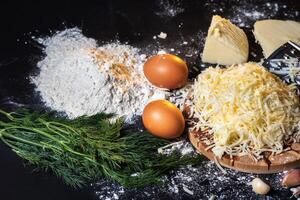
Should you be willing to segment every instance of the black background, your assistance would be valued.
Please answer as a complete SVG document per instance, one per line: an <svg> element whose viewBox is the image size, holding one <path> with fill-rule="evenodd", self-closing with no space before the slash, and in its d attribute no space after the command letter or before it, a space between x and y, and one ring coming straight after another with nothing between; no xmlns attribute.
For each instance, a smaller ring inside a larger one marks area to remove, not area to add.
<svg viewBox="0 0 300 200"><path fill-rule="evenodd" d="M180 36L196 32L200 29L206 31L209 25L211 19L211 15L210 11L204 9L203 5L206 1L184 1L185 12L178 15L171 19L163 19L155 15L153 12L159 9L155 1L141 1L108 0L86 1L77 2L69 0L63 1L0 1L0 106L9 108L5 102L10 100L27 105L34 105L39 104L39 101L33 92L33 87L29 84L28 77L35 65L42 55L39 46L31 38L31 36L42 36L49 35L54 30L61 30L67 27L77 26L82 29L85 35L101 41L108 41L117 39L123 42L128 42L133 45L141 47L152 42L152 37L162 31L169 33L168 41L163 41L163 45L167 45ZM32 168L24 166L22 161L4 145L0 142L0 199L6 200L25 199L52 199L95 199L96 197L91 189L87 188L80 190L74 190L66 186L59 180L50 174L38 173L32 173ZM296 9L300 10L299 1L284 1ZM184 22L184 27L179 34L178 27L179 22ZM228 7L235 3L227 2Z"/></svg>

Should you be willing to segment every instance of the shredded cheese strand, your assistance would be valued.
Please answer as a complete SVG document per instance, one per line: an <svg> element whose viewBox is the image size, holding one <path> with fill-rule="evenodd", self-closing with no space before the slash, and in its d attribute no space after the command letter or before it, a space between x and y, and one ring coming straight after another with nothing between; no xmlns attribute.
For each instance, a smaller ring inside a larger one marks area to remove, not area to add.
<svg viewBox="0 0 300 200"><path fill-rule="evenodd" d="M277 154L285 150L284 141L298 140L299 136L300 107L299 98L295 92L295 85L287 85L274 75L255 63L247 63L242 65L236 65L226 68L208 68L199 75L193 86L193 105L194 103L193 114L200 121L194 124L194 129L199 130L203 130L212 129L210 133L213 138L210 143L215 145L212 150L216 156L221 157L225 152L231 156L250 155L257 159L261 158L261 154L266 151Z"/></svg>

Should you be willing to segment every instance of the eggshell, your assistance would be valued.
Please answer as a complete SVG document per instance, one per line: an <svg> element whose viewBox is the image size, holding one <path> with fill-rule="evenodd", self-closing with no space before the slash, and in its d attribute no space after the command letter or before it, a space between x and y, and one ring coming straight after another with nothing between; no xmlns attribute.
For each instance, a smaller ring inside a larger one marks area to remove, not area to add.
<svg viewBox="0 0 300 200"><path fill-rule="evenodd" d="M170 139L178 137L183 133L185 126L185 121L182 112L172 103L168 101L164 100L157 100L149 103L144 109L142 117L143 123L146 129L155 136L167 139Z"/></svg>
<svg viewBox="0 0 300 200"><path fill-rule="evenodd" d="M161 88L174 89L179 88L183 86L187 83L188 77L188 68L186 64L182 59L177 56L170 54L161 54L152 57L147 60L144 65L144 73L149 82L156 86Z"/></svg>

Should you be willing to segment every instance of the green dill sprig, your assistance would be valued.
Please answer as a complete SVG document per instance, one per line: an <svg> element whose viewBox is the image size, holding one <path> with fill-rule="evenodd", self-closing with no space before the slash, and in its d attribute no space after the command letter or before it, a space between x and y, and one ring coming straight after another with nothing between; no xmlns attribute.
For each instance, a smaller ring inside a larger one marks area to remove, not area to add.
<svg viewBox="0 0 300 200"><path fill-rule="evenodd" d="M167 140L157 138L146 132L138 132L130 129L122 131L123 123L120 118L114 122L110 122L111 115L101 114L97 114L89 117L85 116L70 120L65 118L55 116L55 113L46 113L36 112L26 109L11 113L0 110L0 114L5 118L0 123L0 139L12 149L16 154L41 170L50 171L54 173L65 181L65 183L73 187L81 187L92 181L104 176L110 179L117 181L125 187L141 187L146 185L158 183L162 174L183 165L199 163L201 157L181 156L176 153L167 156L157 155L157 148L169 144Z"/></svg>

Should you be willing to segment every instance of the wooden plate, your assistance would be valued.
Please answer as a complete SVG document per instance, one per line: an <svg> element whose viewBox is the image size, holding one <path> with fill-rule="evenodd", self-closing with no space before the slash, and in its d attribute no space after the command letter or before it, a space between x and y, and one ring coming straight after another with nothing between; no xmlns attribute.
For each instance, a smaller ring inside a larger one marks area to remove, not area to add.
<svg viewBox="0 0 300 200"><path fill-rule="evenodd" d="M300 143L295 143L291 146L291 150L282 153L274 156L270 155L265 157L265 158L258 161L253 160L250 156L235 156L231 159L226 153L221 159L215 157L215 156L211 149L206 151L207 146L202 140L201 142L201 138L202 132L189 132L189 138L194 147L205 156L209 159L214 161L216 158L220 165L243 172L252 173L263 174L267 174L280 172L294 168L300 167Z"/></svg>
<svg viewBox="0 0 300 200"><path fill-rule="evenodd" d="M291 146L291 150L282 153L277 155L270 155L265 154L263 159L256 161L249 156L235 156L231 159L229 155L225 154L221 159L216 157L212 150L207 148L208 146L201 139L205 134L199 131L197 132L192 132L188 133L188 137L192 144L198 151L209 159L214 161L217 160L219 164L225 167L237 170L243 172L251 173L264 174L276 173L295 168L300 167L300 143L293 143ZM190 116L190 108L186 105L184 109L186 116ZM189 119L195 121L197 119ZM187 96L190 98L190 95Z"/></svg>

